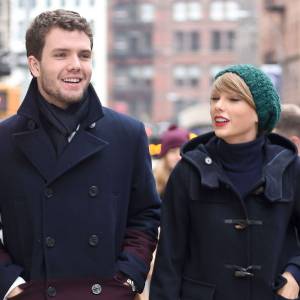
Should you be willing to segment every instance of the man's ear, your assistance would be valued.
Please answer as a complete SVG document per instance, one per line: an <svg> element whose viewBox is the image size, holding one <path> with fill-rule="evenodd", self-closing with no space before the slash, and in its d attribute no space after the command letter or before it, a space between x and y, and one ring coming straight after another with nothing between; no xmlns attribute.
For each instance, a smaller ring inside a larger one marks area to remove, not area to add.
<svg viewBox="0 0 300 300"><path fill-rule="evenodd" d="M32 55L31 55L26 59L28 60L28 64L31 74L35 77L39 77L40 73L40 64L38 60Z"/></svg>

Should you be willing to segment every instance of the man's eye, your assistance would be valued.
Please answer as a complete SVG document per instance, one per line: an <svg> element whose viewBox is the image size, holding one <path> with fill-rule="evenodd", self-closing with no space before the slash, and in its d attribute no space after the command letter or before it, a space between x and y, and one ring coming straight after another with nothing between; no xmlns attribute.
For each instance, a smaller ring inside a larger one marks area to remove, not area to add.
<svg viewBox="0 0 300 300"><path fill-rule="evenodd" d="M80 57L84 59L90 59L91 57L91 55L87 53L88 54L81 54Z"/></svg>
<svg viewBox="0 0 300 300"><path fill-rule="evenodd" d="M66 56L66 54L64 53L57 53L53 55L55 56L53 57L62 58Z"/></svg>

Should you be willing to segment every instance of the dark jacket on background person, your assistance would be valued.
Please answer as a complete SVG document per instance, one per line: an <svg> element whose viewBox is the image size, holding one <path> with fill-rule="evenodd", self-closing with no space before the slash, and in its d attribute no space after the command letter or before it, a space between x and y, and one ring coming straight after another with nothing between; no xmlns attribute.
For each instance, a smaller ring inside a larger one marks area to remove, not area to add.
<svg viewBox="0 0 300 300"><path fill-rule="evenodd" d="M88 88L90 105L86 118L81 122L80 127L61 155L57 156L54 146L42 123L37 101L38 94L36 81L33 79L26 96L16 115L0 123L0 166L0 207L4 242L0 247L0 300L3 298L8 289L19 275L28 282L22 286L26 291L13 298L18 299L47 299L55 296L55 299L133 299L134 293L120 281L113 278L120 272L134 281L139 292L143 288L157 239L157 228L159 224L159 208L160 204L151 170L147 138L142 123L103 107L92 87Z"/></svg>
<svg viewBox="0 0 300 300"><path fill-rule="evenodd" d="M218 139L212 132L192 140L183 148L182 159L171 174L163 204L161 231L150 292L150 300L254 300L261 299L265 300L284 299L275 293L285 282L281 275L288 265L300 266L300 249L298 245L296 231L300 229L300 190L299 179L300 166L295 147L291 142L275 134L266 135L264 148L262 177L256 182L251 190L242 198L227 176L215 154Z"/></svg>

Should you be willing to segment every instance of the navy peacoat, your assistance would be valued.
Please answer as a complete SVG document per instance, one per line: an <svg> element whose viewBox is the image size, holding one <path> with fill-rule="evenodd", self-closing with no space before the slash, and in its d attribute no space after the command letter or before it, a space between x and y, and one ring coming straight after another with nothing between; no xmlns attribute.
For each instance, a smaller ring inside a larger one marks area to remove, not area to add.
<svg viewBox="0 0 300 300"><path fill-rule="evenodd" d="M92 105L87 118L83 123L62 155L57 158L54 148L42 125L38 108L36 103L37 91L36 79L33 79L26 96L16 115L0 123L0 199L1 219L4 243L0 245L0 300L4 296L11 284L20 276L26 280L23 293L14 299L45 299L53 297L60 299L132 299L134 295L130 289L113 277L120 272L135 281L138 291L142 291L156 243L160 204L152 174L147 138L142 123L103 107L91 85L88 87Z"/></svg>
<svg viewBox="0 0 300 300"><path fill-rule="evenodd" d="M191 141L183 148L182 158L171 175L167 187L166 196L163 202L161 232L150 292L150 300L267 300L284 299L276 294L276 290L284 283L281 275L289 263L300 267L300 250L296 234L300 227L300 187L299 183L300 173L300 165L296 150L292 143L276 134L266 135L264 147L264 161L262 177L244 199L240 197L226 175L216 155L216 138L212 132Z"/></svg>

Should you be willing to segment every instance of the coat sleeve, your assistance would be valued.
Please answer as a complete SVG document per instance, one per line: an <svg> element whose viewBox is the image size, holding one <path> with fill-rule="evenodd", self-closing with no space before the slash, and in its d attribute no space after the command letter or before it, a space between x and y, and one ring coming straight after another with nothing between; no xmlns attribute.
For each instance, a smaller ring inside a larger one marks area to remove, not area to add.
<svg viewBox="0 0 300 300"><path fill-rule="evenodd" d="M22 268L19 266L12 263L12 260L5 247L2 241L0 243L0 299L3 299L9 289L22 272Z"/></svg>
<svg viewBox="0 0 300 300"><path fill-rule="evenodd" d="M187 251L189 218L188 209L188 204L186 200L188 196L184 183L186 180L182 172L181 164L179 163L172 173L168 182L165 195L163 202L160 238L154 266L154 270L150 290L150 300L174 300L180 298L180 293L184 262L188 254Z"/></svg>
<svg viewBox="0 0 300 300"><path fill-rule="evenodd" d="M157 243L157 237L160 218L160 200L155 187L155 182L153 177L147 137L143 126L141 125L140 135L136 152L134 158L135 165L134 169L128 213L127 226L121 254L118 261L119 270L129 276L135 283L139 292L143 290L146 278L150 268L150 264L152 259L152 255Z"/></svg>
<svg viewBox="0 0 300 300"><path fill-rule="evenodd" d="M287 266L288 265L295 265L300 271L300 249L299 245L300 241L300 187L299 183L300 173L300 158L297 158L295 165L295 171L293 175L294 175L292 179L293 181L293 186L295 187L294 200L294 208L293 213L292 222L295 227L295 229L294 233L296 233L295 239L297 240L296 243L298 244L297 251L295 254L288 258Z"/></svg>

